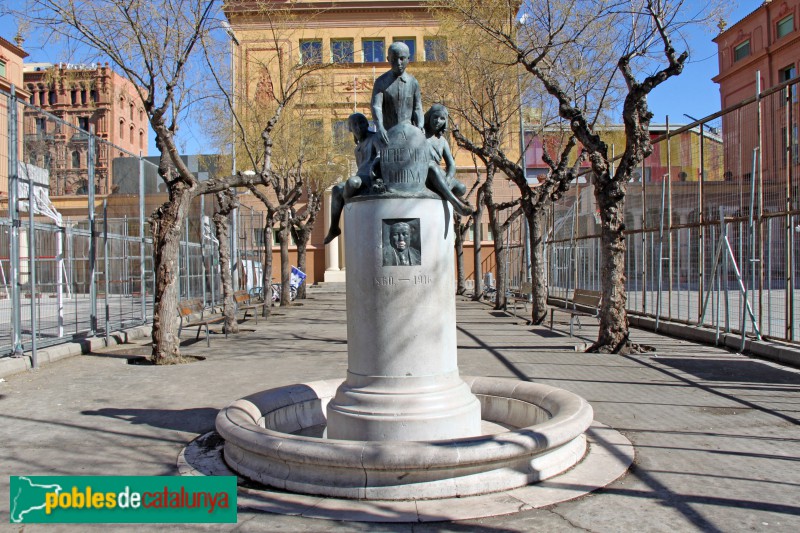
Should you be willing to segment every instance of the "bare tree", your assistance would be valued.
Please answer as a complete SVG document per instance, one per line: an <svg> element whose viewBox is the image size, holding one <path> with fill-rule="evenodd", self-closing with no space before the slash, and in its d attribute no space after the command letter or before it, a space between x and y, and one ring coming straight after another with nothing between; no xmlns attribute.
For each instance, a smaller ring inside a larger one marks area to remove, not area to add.
<svg viewBox="0 0 800 533"><path fill-rule="evenodd" d="M306 93L315 93L320 83L315 73L330 66L319 57L307 57L299 64L283 50L282 44L300 23L291 11L291 6L282 6L269 2L257 2L253 7L266 26L263 35L273 50L262 55L253 53L243 57L248 71L256 73L256 78L235 85L240 89L236 94L230 91L228 81L214 70L214 65L220 63L220 56L206 53L206 61L216 85L223 97L216 105L219 114L232 113L234 126L231 130L224 121L209 124L211 134L222 144L233 144L244 161L245 171L238 173L247 187L266 208L264 234L264 259L262 273L262 286L268 295L273 271L272 244L275 239L280 244L281 272L281 305L290 305L290 268L289 247L294 233L306 240L297 246L304 253L320 204L315 185L323 182L308 174L314 167L314 153L305 138L310 128L319 133L320 126L305 118L305 112L312 106L303 100ZM306 20L314 17L316 12L310 10L303 15ZM304 193L308 195L302 209L296 207L303 200ZM217 55L222 47L216 46Z"/></svg>
<svg viewBox="0 0 800 533"><path fill-rule="evenodd" d="M238 322L236 318L236 307L233 295L233 286L231 266L231 258L229 226L229 218L231 214L238 205L235 194L231 188L216 193L217 208L212 217L215 229L215 235L219 245L220 273L223 296L224 300L223 313L225 317L225 329L227 333L238 333Z"/></svg>
<svg viewBox="0 0 800 533"><path fill-rule="evenodd" d="M153 345L152 358L158 365L181 362L177 312L178 284L178 253L181 230L193 198L199 195L223 191L242 182L236 176L216 176L200 183L178 155L177 132L186 112L208 87L202 83L203 77L195 76L199 62L195 60L200 43L217 13L218 4L214 1L186 0L168 0L149 2L131 2L123 0L97 0L90 3L76 0L29 0L16 16L60 36L82 44L111 62L119 73L133 83L156 136L156 145L161 154L158 171L167 188L169 200L150 216L153 244L156 285L152 335Z"/></svg>
<svg viewBox="0 0 800 533"><path fill-rule="evenodd" d="M458 0L444 0L441 4L484 32L515 57L515 61L534 77L557 103L559 116L569 123L571 129L591 164L595 195L601 217L601 280L602 298L598 339L588 351L626 353L638 347L630 342L626 308L625 269L624 203L627 183L633 171L652 151L649 134L649 126L652 115L647 106L647 95L668 78L681 74L689 52L677 53L672 40L687 26L711 22L715 14L715 1L691 8L686 1L646 0L605 1L559 0L544 3L525 1L521 6L503 1L473 2ZM600 77L620 76L624 82L622 112L626 141L625 149L615 169L612 164L608 146L602 139L594 121L572 92L571 71L562 68L565 62L584 65L587 69L601 67Z"/></svg>

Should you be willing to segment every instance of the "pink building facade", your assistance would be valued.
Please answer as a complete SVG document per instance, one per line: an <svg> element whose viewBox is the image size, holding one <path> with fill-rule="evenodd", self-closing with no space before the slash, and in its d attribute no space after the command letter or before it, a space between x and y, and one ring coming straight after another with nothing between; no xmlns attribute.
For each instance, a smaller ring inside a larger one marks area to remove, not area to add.
<svg viewBox="0 0 800 533"><path fill-rule="evenodd" d="M712 80L719 84L722 109L728 109L745 100L755 98L759 88L763 96L758 105L750 104L725 113L722 118L722 134L724 147L725 181L749 183L751 179L759 179L765 200L765 209L774 211L785 208L785 183L794 181L800 169L800 154L798 150L798 97L797 76L800 65L800 0L768 1L718 35L713 41L718 45L719 74ZM778 91L764 95L770 88Z"/></svg>
<svg viewBox="0 0 800 533"><path fill-rule="evenodd" d="M782 2L768 1L716 37L714 41L718 46L719 74L712 79L720 86L721 105L723 109L755 95L756 87L756 72L760 72L761 89L762 91L797 76L798 61L800 63L800 32L798 26L800 0L787 0Z"/></svg>

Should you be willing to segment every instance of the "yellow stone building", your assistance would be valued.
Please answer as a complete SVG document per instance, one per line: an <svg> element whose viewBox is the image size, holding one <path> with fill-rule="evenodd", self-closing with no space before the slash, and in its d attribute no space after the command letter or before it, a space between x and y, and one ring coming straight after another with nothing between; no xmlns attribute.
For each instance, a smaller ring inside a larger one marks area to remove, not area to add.
<svg viewBox="0 0 800 533"><path fill-rule="evenodd" d="M336 140L349 142L350 150L353 146L346 122L350 113L359 112L372 119L370 103L374 80L389 69L386 55L389 47L394 41L402 41L409 47L412 61L407 71L419 79L427 70L445 68L447 64L447 37L439 33L439 24L430 10L431 3L426 1L358 0L335 2L309 0L289 4L278 1L257 2L239 1L227 2L225 9L231 31L235 95L241 101L269 103L270 94L280 88L292 68L303 65L310 69L320 68L305 78L303 87L303 120L313 120ZM344 281L343 239L339 238L326 248L321 244L327 229L328 213L325 209L317 226L308 249L308 282ZM469 186L475 179L474 162L469 154L457 148L452 138L450 142L458 169L457 177ZM518 194L515 187L499 175L495 189L496 201L504 201ZM519 137L515 131L510 133L506 152L513 157L519 153ZM484 269L491 269L494 264L490 246L484 246ZM433 102L422 88L423 109L427 110ZM259 203L243 198L253 209L259 209ZM283 63L283 72L276 67L278 57ZM471 261L467 260L467 276L471 276ZM239 170L247 170L240 157Z"/></svg>

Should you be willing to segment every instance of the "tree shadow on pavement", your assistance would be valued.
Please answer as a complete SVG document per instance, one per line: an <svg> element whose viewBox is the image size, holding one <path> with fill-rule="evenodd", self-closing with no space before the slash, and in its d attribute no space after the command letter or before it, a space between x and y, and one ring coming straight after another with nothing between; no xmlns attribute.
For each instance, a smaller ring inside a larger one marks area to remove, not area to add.
<svg viewBox="0 0 800 533"><path fill-rule="evenodd" d="M125 421L134 424L142 424L155 427L197 434L207 432L215 428L215 419L219 410L215 408L206 407L204 408L196 408L175 410L161 409L140 409L130 408L126 409L114 408L104 408L93 410L82 411L81 414L91 416L101 416Z"/></svg>

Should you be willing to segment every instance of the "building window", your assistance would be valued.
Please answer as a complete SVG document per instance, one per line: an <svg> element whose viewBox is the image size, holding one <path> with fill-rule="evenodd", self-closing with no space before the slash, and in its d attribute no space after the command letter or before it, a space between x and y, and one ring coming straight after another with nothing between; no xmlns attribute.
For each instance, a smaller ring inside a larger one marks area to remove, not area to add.
<svg viewBox="0 0 800 533"><path fill-rule="evenodd" d="M37 134L44 135L47 131L47 122L46 118L42 117L40 117L35 119L36 121L36 126Z"/></svg>
<svg viewBox="0 0 800 533"><path fill-rule="evenodd" d="M79 128L85 131L89 131L89 118L87 117L78 117L78 122Z"/></svg>
<svg viewBox="0 0 800 533"><path fill-rule="evenodd" d="M751 41L747 40L734 47L734 63L750 55L750 42Z"/></svg>
<svg viewBox="0 0 800 533"><path fill-rule="evenodd" d="M129 141L132 145L134 142L134 127L132 124L130 127L129 140Z"/></svg>
<svg viewBox="0 0 800 533"><path fill-rule="evenodd" d="M71 103L72 105L76 105L78 102L78 98L77 91L78 90L74 89L72 90L71 91Z"/></svg>
<svg viewBox="0 0 800 533"><path fill-rule="evenodd" d="M84 105L88 104L87 103L87 91L84 89L83 88L80 92L81 98L81 103Z"/></svg>
<svg viewBox="0 0 800 533"><path fill-rule="evenodd" d="M48 95L48 99L49 105L55 105L57 101L57 95L55 91L49 91Z"/></svg>
<svg viewBox="0 0 800 533"><path fill-rule="evenodd" d="M425 61L432 61L443 62L447 60L447 55L446 40L439 38L430 38L428 39L424 39L424 45Z"/></svg>
<svg viewBox="0 0 800 533"><path fill-rule="evenodd" d="M777 26L777 38L779 39L792 32L794 28L794 19L793 15L789 15L778 21Z"/></svg>
<svg viewBox="0 0 800 533"><path fill-rule="evenodd" d="M132 102L129 107L129 117L132 122L134 119L134 106Z"/></svg>
<svg viewBox="0 0 800 533"><path fill-rule="evenodd" d="M120 139L124 139L124 129L125 131L124 125L124 121L122 120L120 120L119 125L119 137Z"/></svg>
<svg viewBox="0 0 800 533"><path fill-rule="evenodd" d="M351 39L336 39L331 41L331 47L332 61L335 63L354 63L354 41Z"/></svg>
<svg viewBox="0 0 800 533"><path fill-rule="evenodd" d="M98 94L96 90L91 90L90 92L90 96L91 102L96 103L98 102Z"/></svg>
<svg viewBox="0 0 800 533"><path fill-rule="evenodd" d="M144 118L143 111L140 107L139 112L139 121L142 122L144 121Z"/></svg>
<svg viewBox="0 0 800 533"><path fill-rule="evenodd" d="M333 139L335 146L339 147L344 146L350 136L347 121L334 121L332 124L333 135Z"/></svg>
<svg viewBox="0 0 800 533"><path fill-rule="evenodd" d="M385 62L384 43L384 39L362 39L363 57L363 61L368 63L381 62Z"/></svg>
<svg viewBox="0 0 800 533"><path fill-rule="evenodd" d="M322 64L322 40L305 40L300 42L301 64Z"/></svg>
<svg viewBox="0 0 800 533"><path fill-rule="evenodd" d="M401 42L405 44L409 49L410 54L409 55L409 61L415 61L416 51L416 40L413 38L406 38L400 37L402 38L394 38L394 42Z"/></svg>
<svg viewBox="0 0 800 533"><path fill-rule="evenodd" d="M141 131L139 133L139 146L140 150L144 150L144 133L145 132Z"/></svg>
<svg viewBox="0 0 800 533"><path fill-rule="evenodd" d="M778 71L778 81L781 83L791 80L797 76L796 69L794 65L790 65ZM797 103L797 84L791 85L792 97L792 101ZM783 99L781 99L781 105L783 105Z"/></svg>
<svg viewBox="0 0 800 533"><path fill-rule="evenodd" d="M72 168L76 168L74 169L80 168L80 155L78 151L73 151L71 155L72 163Z"/></svg>
<svg viewBox="0 0 800 533"><path fill-rule="evenodd" d="M7 75L6 70L6 62L2 61L0 61L0 77L4 77L4 79Z"/></svg>

